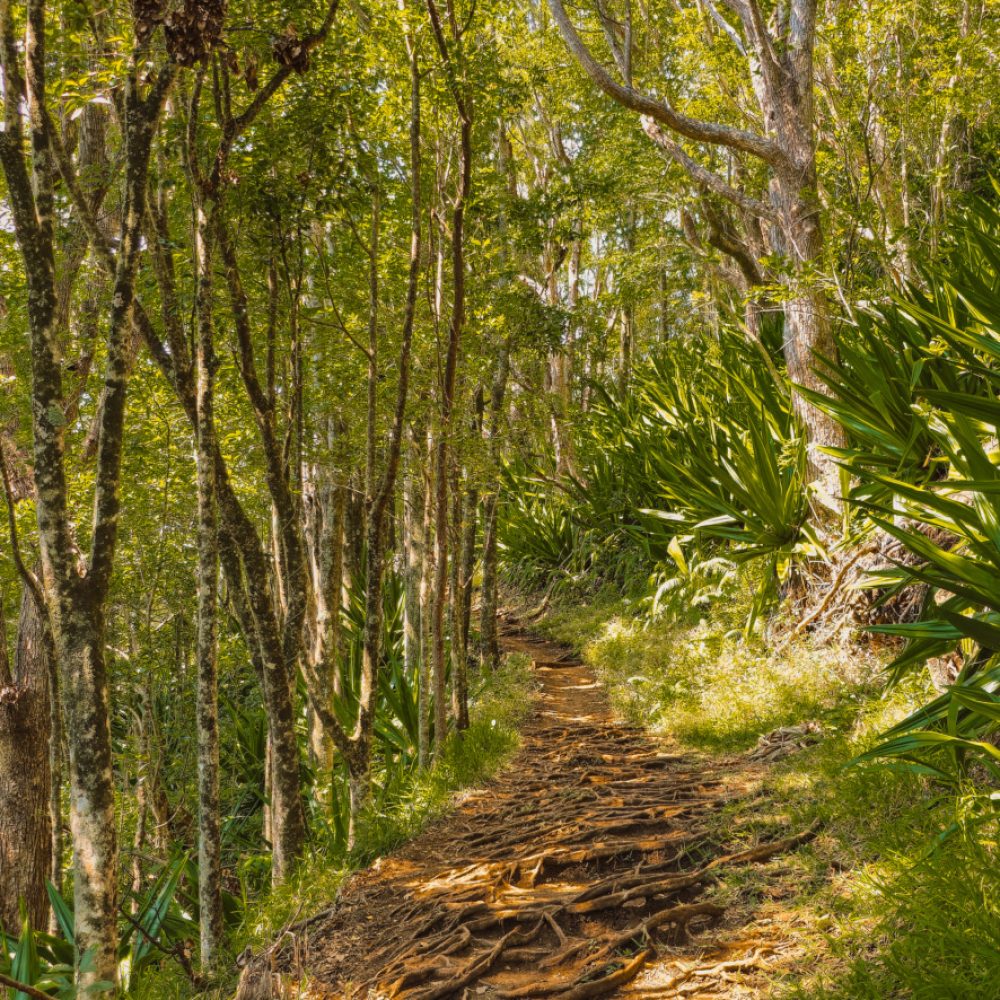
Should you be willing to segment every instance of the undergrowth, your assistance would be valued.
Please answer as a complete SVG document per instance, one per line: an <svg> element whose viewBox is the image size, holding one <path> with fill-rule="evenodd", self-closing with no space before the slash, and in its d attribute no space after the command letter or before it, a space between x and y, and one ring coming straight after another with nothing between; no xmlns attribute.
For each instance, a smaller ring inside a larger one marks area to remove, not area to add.
<svg viewBox="0 0 1000 1000"><path fill-rule="evenodd" d="M530 708L534 681L528 656L509 653L496 673L483 679L470 704L470 727L462 734L452 734L432 769L421 772L415 769L390 801L363 816L355 848L348 856L316 843L291 880L271 891L263 900L250 902L241 925L232 935L230 960L222 965L235 970L235 957L246 949L256 951L277 941L283 929L320 911L333 903L346 877L413 837L452 806L456 792L483 784L507 761L519 743L519 727ZM132 995L138 1000L180 1000L194 996L192 985L177 966L170 964L146 976ZM220 1000L231 995L235 982L226 981L197 996L204 1000Z"/></svg>
<svg viewBox="0 0 1000 1000"><path fill-rule="evenodd" d="M763 937L775 933L796 946L792 960L771 959L769 996L799 1000L880 1000L909 997L925 1000L1000 998L1000 879L996 822L981 790L957 801L923 776L883 766L851 767L851 760L877 743L881 734L934 694L927 677L914 673L886 694L882 669L890 656L868 646L821 647L802 637L786 645L740 632L753 583L747 579L730 601L695 615L674 613L651 621L641 602L604 591L589 602L556 607L543 626L551 636L579 648L605 684L614 709L624 718L659 732L695 753L728 753L746 750L774 729L813 720L822 726L819 742L766 766L753 791L722 809L713 821L713 835L729 844L776 837L817 824L819 835L799 851L766 868L726 871L717 889L721 901L758 926Z"/></svg>

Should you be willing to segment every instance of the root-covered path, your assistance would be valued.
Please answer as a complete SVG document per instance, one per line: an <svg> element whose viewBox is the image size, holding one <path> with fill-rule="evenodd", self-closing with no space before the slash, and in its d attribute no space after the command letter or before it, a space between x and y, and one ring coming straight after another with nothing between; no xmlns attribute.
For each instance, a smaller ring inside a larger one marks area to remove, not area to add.
<svg viewBox="0 0 1000 1000"><path fill-rule="evenodd" d="M707 896L720 867L754 864L796 847L804 834L728 855L705 830L707 815L731 794L724 767L666 752L642 732L612 720L605 696L589 669L556 648L531 640L508 637L508 643L533 656L541 687L536 709L523 732L523 744L512 763L486 788L466 796L457 809L393 855L350 880L332 910L299 929L280 962L304 992L286 995L363 998L551 997L566 1000L629 994L647 996L730 996L724 982L741 961L726 961L729 953L700 945L704 932L724 918L724 908ZM668 975L650 969L666 950L675 960ZM746 946L744 964L752 965L758 953Z"/></svg>

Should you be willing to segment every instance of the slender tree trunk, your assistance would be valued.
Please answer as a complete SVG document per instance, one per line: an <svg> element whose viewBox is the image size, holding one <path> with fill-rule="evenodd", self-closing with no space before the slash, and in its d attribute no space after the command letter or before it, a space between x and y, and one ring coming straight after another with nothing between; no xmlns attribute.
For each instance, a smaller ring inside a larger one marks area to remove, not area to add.
<svg viewBox="0 0 1000 1000"><path fill-rule="evenodd" d="M436 662L432 655L433 581L435 577L434 560L434 547L432 540L434 505L434 483L433 464L434 448L433 435L428 429L425 445L425 460L422 467L422 556L420 568L420 639L421 663L418 695L419 713L418 753L423 766L427 766L431 753L431 704L432 664ZM438 697L437 688L438 675L435 669L433 678L435 705Z"/></svg>
<svg viewBox="0 0 1000 1000"><path fill-rule="evenodd" d="M204 971L212 971L217 963L223 935L221 881L220 755L219 736L217 640L218 576L219 570L217 517L215 496L214 391L215 356L212 311L212 234L204 205L198 205L195 241L198 288L197 292L198 338L196 353L197 403L198 416L196 466L198 517L197 638L198 839L198 888L201 964Z"/></svg>
<svg viewBox="0 0 1000 1000"><path fill-rule="evenodd" d="M286 452L278 440L275 409L268 402L257 375L252 346L249 301L241 280L239 261L226 218L218 208L214 214L216 238L224 266L237 341L240 374L254 412L265 461L265 477L272 504L278 567L269 566L257 530L235 496L220 449L215 448L215 476L221 533L238 550L243 579L230 580L231 586L245 588L247 608L241 627L258 648L273 759L271 799L272 879L277 884L285 880L301 857L305 844L305 818L301 794L300 760L296 726L294 683L297 670L303 666L306 618L310 600L308 571L300 507L293 492ZM280 608L273 603L280 594Z"/></svg>
<svg viewBox="0 0 1000 1000"><path fill-rule="evenodd" d="M435 484L434 489L435 535L434 580L432 599L432 624L434 695L434 741L435 755L439 755L447 736L448 723L447 714L447 693L445 643L445 615L448 598L448 511L447 507L448 453L444 430L439 426L436 436Z"/></svg>
<svg viewBox="0 0 1000 1000"><path fill-rule="evenodd" d="M420 592L425 540L423 534L423 503L418 482L416 444L411 433L403 490L404 617L404 657L406 673L411 682L416 681L418 693L418 740L417 751L419 767L426 767L426 671L422 662L421 637L422 633Z"/></svg>
<svg viewBox="0 0 1000 1000"><path fill-rule="evenodd" d="M365 533L365 508L363 486L356 472L352 476L347 490L344 541L345 558L344 563L344 587L348 592L361 579Z"/></svg>
<svg viewBox="0 0 1000 1000"><path fill-rule="evenodd" d="M462 613L460 629L460 646L463 663L468 664L472 611L473 579L475 568L479 525L478 521L479 493L471 484L466 490L465 501L465 519L462 543L462 554L460 575L462 596Z"/></svg>
<svg viewBox="0 0 1000 1000"><path fill-rule="evenodd" d="M345 756L349 771L350 819L348 846L354 846L358 819L370 796L371 747L375 723L382 654L383 596L387 522L395 500L396 483L402 449L409 387L410 360L420 271L421 190L420 74L415 44L407 37L411 76L410 157L411 177L411 234L406 302L398 364L398 380L391 432L383 470L377 484L373 466L374 457L370 449L367 482L369 489L364 627L361 677L357 721ZM377 377L377 331L373 328L369 347L370 377ZM373 441L375 413L369 409L368 440ZM377 245L377 227L373 225L373 267L377 266L374 250ZM372 278L373 314L378 282Z"/></svg>
<svg viewBox="0 0 1000 1000"><path fill-rule="evenodd" d="M330 562L326 574L327 594L326 599L327 613L324 630L325 637L323 641L324 653L323 661L329 687L331 708L341 692L342 614L344 599L344 561L345 547L344 532L346 516L347 486L338 483L334 486L329 535L324 545L324 551L329 557Z"/></svg>
<svg viewBox="0 0 1000 1000"><path fill-rule="evenodd" d="M56 890L62 893L63 885L64 826L63 821L63 764L65 752L63 734L61 704L59 693L58 676L52 637L50 629L47 638L49 645L50 728L49 735L50 803L49 807L51 836L51 866L49 878ZM53 934L59 929L53 911L50 915L49 929Z"/></svg>
<svg viewBox="0 0 1000 1000"><path fill-rule="evenodd" d="M465 512L463 508L463 495L460 485L460 473L457 462L453 460L450 489L452 506L449 546L453 554L449 574L449 604L450 658L452 682L452 711L457 732L461 732L468 728L468 665L462 649L463 619L465 600L462 577L463 529Z"/></svg>
<svg viewBox="0 0 1000 1000"><path fill-rule="evenodd" d="M272 804L273 792L273 755L271 734L269 727L265 736L264 756L264 804L262 812L262 836L269 846L273 844L274 839L273 826L273 808Z"/></svg>
<svg viewBox="0 0 1000 1000"><path fill-rule="evenodd" d="M341 612L343 597L344 525L346 488L335 481L330 470L319 470L317 474L316 519L318 523L313 534L315 590L315 620L309 654L312 668L306 672L307 683L311 688L310 697L312 701L319 700L332 712L340 688ZM313 758L320 771L328 774L333 764L333 741L317 711L310 705L310 746Z"/></svg>
<svg viewBox="0 0 1000 1000"><path fill-rule="evenodd" d="M459 120L459 142L460 164L458 184L452 207L451 243L452 297L447 349L440 395L440 419L437 434L437 448L435 590L432 628L433 632L436 699L436 716L435 747L440 750L446 738L445 667L444 631L448 575L448 488L450 442L460 343L466 321L465 248L464 237L465 209L471 191L472 171L472 116L465 89L461 32L450 1L448 8L451 39L447 39L435 0L426 0L435 42L443 61Z"/></svg>
<svg viewBox="0 0 1000 1000"><path fill-rule="evenodd" d="M499 476L500 442L504 401L510 366L511 341L509 335L501 344L490 393L487 430L489 469L494 484L483 500L483 562L480 613L480 647L481 665L493 671L499 666L500 654L497 625L498 603L498 549L497 532L498 524L499 486L496 481Z"/></svg>
<svg viewBox="0 0 1000 1000"><path fill-rule="evenodd" d="M296 720L288 667L279 651L272 648L264 654L264 695L268 718L272 756L271 815L272 879L275 884L282 884L291 873L303 853L306 837L305 818L301 794L300 757L296 728Z"/></svg>
<svg viewBox="0 0 1000 1000"><path fill-rule="evenodd" d="M483 525L482 584L480 600L480 662L482 667L493 671L499 666L500 654L497 623L498 607L498 555L497 534L499 498L495 486L483 499Z"/></svg>

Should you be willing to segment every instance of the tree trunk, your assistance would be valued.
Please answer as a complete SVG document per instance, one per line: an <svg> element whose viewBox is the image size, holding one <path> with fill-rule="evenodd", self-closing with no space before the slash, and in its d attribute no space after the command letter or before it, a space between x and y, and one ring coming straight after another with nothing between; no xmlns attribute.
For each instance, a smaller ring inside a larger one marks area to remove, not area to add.
<svg viewBox="0 0 1000 1000"><path fill-rule="evenodd" d="M468 664L472 612L473 578L475 570L476 552L478 537L478 519L479 497L478 491L471 486L466 490L465 503L465 520L462 544L462 553L460 577L462 596L462 613L460 629L460 646L463 663Z"/></svg>
<svg viewBox="0 0 1000 1000"><path fill-rule="evenodd" d="M349 772L350 810L348 846L354 847L358 819L370 796L371 753L381 671L385 558L387 521L395 503L397 477L402 449L409 389L410 363L420 270L420 234L421 220L420 75L415 46L407 36L407 48L410 59L411 81L410 153L411 167L411 236L406 300L398 365L398 379L392 425L383 471L376 484L374 469L369 465L368 485L370 490L367 507L368 519L364 625L361 680L356 724L347 746L340 736ZM374 331L369 356L369 378L377 377ZM373 440L375 413L369 409L368 440ZM373 290L378 283L372 278Z"/></svg>
<svg viewBox="0 0 1000 1000"><path fill-rule="evenodd" d="M452 514L449 529L450 533L449 548L453 554L449 571L449 598L450 659L452 683L452 711L457 732L461 732L468 728L468 683L467 658L463 655L462 641L465 600L462 576L462 558L463 528L465 512L463 508L463 495L460 485L460 473L456 462L452 462L451 487Z"/></svg>
<svg viewBox="0 0 1000 1000"><path fill-rule="evenodd" d="M418 695L418 763L421 768L427 765L426 702L427 694L426 671L422 662L421 583L425 544L424 533L423 501L418 483L416 443L412 434L403 486L403 507L404 609L404 657L406 674L411 683L416 680Z"/></svg>
<svg viewBox="0 0 1000 1000"><path fill-rule="evenodd" d="M443 429L439 427L436 434L436 471L434 491L435 534L434 580L432 598L432 624L434 704L434 748L436 757L440 752L447 737L447 702L445 640L445 615L448 598L448 480L448 450Z"/></svg>
<svg viewBox="0 0 1000 1000"><path fill-rule="evenodd" d="M330 470L317 470L315 525L311 543L315 582L315 617L309 651L310 669L305 673L311 701L319 700L332 712L340 687L341 622L343 589L345 486L334 482ZM318 712L310 705L309 734L311 755L319 770L327 775L333 765L333 738L324 725Z"/></svg>
<svg viewBox="0 0 1000 1000"><path fill-rule="evenodd" d="M497 625L498 601L498 554L497 531L498 523L500 439L503 417L504 402L510 366L511 341L509 335L501 345L491 387L487 430L489 463L489 473L495 483L483 500L483 562L480 613L480 647L481 665L493 671L499 666L500 654Z"/></svg>
<svg viewBox="0 0 1000 1000"><path fill-rule="evenodd" d="M348 591L361 580L365 533L365 501L363 489L363 483L359 482L358 474L353 473L347 490L344 535L344 587Z"/></svg>
<svg viewBox="0 0 1000 1000"><path fill-rule="evenodd" d="M204 205L198 205L195 244L197 268L198 339L196 353L197 401L198 418L196 460L197 503L198 510L197 635L198 842L198 889L201 967L211 972L218 960L223 934L221 883L220 750L219 740L217 611L218 597L218 530L214 478L214 371L216 366L212 312L212 240Z"/></svg>
<svg viewBox="0 0 1000 1000"><path fill-rule="evenodd" d="M20 930L19 901L23 899L33 929L44 930L47 926L49 904L45 884L52 867L52 847L50 801L50 708L49 675L53 641L41 611L27 587L22 594L12 672L7 660L7 640L0 607L0 928L16 937Z"/></svg>
<svg viewBox="0 0 1000 1000"><path fill-rule="evenodd" d="M495 488L485 496L483 503L483 556L482 583L480 599L480 662L482 667L493 671L499 666L500 654L497 623L498 607L498 563L497 528L499 499Z"/></svg>
<svg viewBox="0 0 1000 1000"><path fill-rule="evenodd" d="M448 480L450 465L450 442L460 343L465 326L466 314L464 225L466 205L471 191L472 171L472 114L460 74L465 71L452 57L461 58L461 30L450 3L448 8L451 39L447 40L435 0L426 0L435 42L445 66L459 121L459 139L460 167L457 188L452 206L451 233L452 297L447 348L440 394L440 421L437 431L436 552L433 630L436 699L435 710L435 748L440 750L446 738L444 621L447 598L448 564Z"/></svg>
<svg viewBox="0 0 1000 1000"><path fill-rule="evenodd" d="M813 272L822 266L823 242L819 205L815 195L815 159L810 130L802 134L801 167L792 177L780 173L772 185L773 199L783 222L780 241L795 270L784 278L789 292L784 307L783 352L789 377L793 383L818 392L826 391L817 373L827 363L836 364L838 355L830 323L828 302L824 291L813 284ZM795 409L804 426L808 443L808 468L810 479L819 482L830 498L838 496L838 471L831 458L820 450L826 447L842 448L847 443L844 428L830 416L796 393L794 397Z"/></svg>
<svg viewBox="0 0 1000 1000"><path fill-rule="evenodd" d="M63 889L64 824L63 819L63 763L65 750L63 736L61 701L59 694L58 674L50 631L48 637L50 654L49 658L50 718L49 741L50 799L49 809L51 836L51 863L49 879L60 893ZM54 934L59 930L54 912L50 912L49 931Z"/></svg>
<svg viewBox="0 0 1000 1000"><path fill-rule="evenodd" d="M419 712L418 755L424 767L428 763L431 755L431 694L433 654L432 624L433 612L433 581L435 577L434 558L435 547L432 543L433 521L435 506L433 502L435 478L433 472L434 447L432 433L427 431L425 459L422 466L422 556L420 568L420 638L421 664L418 696ZM437 693L437 672L435 669L433 679L436 705Z"/></svg>
<svg viewBox="0 0 1000 1000"><path fill-rule="evenodd" d="M69 748L70 780L70 823L75 860L73 890L76 950L80 959L93 949L93 966L79 977L82 984L117 977L117 933L118 865L110 711L103 614L93 607L72 614L65 604L59 611L61 626L56 648L59 662L66 665L61 679Z"/></svg>

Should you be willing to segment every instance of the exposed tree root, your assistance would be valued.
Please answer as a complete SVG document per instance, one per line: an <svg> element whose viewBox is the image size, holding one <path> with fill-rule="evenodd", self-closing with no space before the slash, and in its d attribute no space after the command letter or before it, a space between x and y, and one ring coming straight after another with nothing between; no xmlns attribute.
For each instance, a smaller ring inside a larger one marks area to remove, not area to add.
<svg viewBox="0 0 1000 1000"><path fill-rule="evenodd" d="M633 981L666 944L677 946L724 918L724 907L704 896L721 867L758 863L799 846L813 830L723 855L706 835L705 816L727 800L723 768L662 751L642 733L611 721L602 695L586 669L549 645L537 654L536 666L544 686L539 712L524 734L524 747L515 764L491 788L469 797L455 813L380 865L352 879L334 908L300 926L294 948L298 969L308 976L312 996L421 1000L468 997L575 1000L612 995ZM693 967L678 982L702 975ZM732 964L716 963L721 976Z"/></svg>

